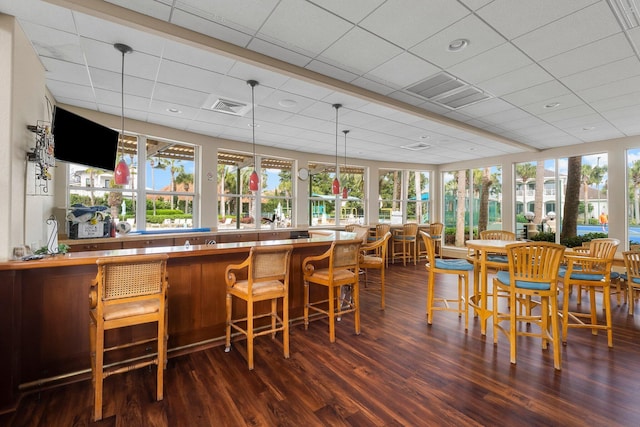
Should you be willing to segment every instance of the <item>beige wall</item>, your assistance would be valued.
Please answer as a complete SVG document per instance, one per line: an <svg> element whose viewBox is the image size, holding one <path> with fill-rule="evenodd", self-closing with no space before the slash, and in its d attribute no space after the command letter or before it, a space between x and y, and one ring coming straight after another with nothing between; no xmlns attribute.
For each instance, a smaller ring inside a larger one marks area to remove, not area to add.
<svg viewBox="0 0 640 427"><path fill-rule="evenodd" d="M45 95L44 70L30 43L15 19L9 16L0 14L0 55L3 59L0 63L0 124L0 170L5 171L0 177L0 254L2 258L9 256L12 247L20 244L43 243L46 238L44 223L50 212L53 201L53 194L44 194L39 186L36 189L34 176L35 172L33 165L27 165L26 154L35 146L35 135L27 129L27 125L36 125L39 120L48 120ZM27 182L33 184L27 187Z"/></svg>

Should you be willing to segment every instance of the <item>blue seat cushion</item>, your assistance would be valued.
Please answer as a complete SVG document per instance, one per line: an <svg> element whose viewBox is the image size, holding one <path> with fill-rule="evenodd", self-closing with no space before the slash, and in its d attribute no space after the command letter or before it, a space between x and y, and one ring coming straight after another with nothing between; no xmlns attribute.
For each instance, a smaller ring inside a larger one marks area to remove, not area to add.
<svg viewBox="0 0 640 427"><path fill-rule="evenodd" d="M519 280L516 280L515 287L517 288L535 290L548 290L551 288L551 284L548 282L535 282ZM511 277L509 271L499 271L496 275L497 280L503 284L507 286L511 286Z"/></svg>
<svg viewBox="0 0 640 427"><path fill-rule="evenodd" d="M576 280L595 281L599 281L604 279L604 275L600 274L593 274L576 272L576 270L574 270L570 278ZM562 278L565 278L567 269L566 267L560 267L558 275Z"/></svg>
<svg viewBox="0 0 640 427"><path fill-rule="evenodd" d="M435 267L439 269L448 270L462 270L469 271L473 270L473 265L463 259L453 259L449 260L435 259Z"/></svg>
<svg viewBox="0 0 640 427"><path fill-rule="evenodd" d="M491 255L487 255L487 261L493 262L504 263L508 263L508 259L506 255L502 255L490 254Z"/></svg>

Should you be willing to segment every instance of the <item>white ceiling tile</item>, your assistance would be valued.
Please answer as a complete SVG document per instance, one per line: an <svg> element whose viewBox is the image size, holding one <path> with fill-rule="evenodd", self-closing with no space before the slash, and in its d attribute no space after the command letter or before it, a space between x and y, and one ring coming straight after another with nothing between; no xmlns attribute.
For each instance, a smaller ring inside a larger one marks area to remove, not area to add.
<svg viewBox="0 0 640 427"><path fill-rule="evenodd" d="M608 98L593 102L591 105L599 111L604 112L604 111L615 110L627 107L632 107L640 105L640 86L637 87L638 91L619 96L613 97Z"/></svg>
<svg viewBox="0 0 640 427"><path fill-rule="evenodd" d="M45 77L49 79L79 84L85 86L90 86L91 84L86 66L82 65L46 57L42 57L42 61L45 68Z"/></svg>
<svg viewBox="0 0 640 427"><path fill-rule="evenodd" d="M88 66L120 73L122 69L122 55L113 45L82 37L81 44L84 49ZM125 55L125 74L134 76L150 80L154 80L156 76L158 66L160 61L158 57L149 55L135 50L135 47L133 52Z"/></svg>
<svg viewBox="0 0 640 427"><path fill-rule="evenodd" d="M57 103L70 105L91 110L97 110L97 103L90 101L82 101L70 98L64 97L56 97Z"/></svg>
<svg viewBox="0 0 640 427"><path fill-rule="evenodd" d="M179 112L174 112L168 111L172 108L176 108L174 103L157 100L152 100L149 104L148 109L151 113L166 116L170 119L187 120L193 120L199 112L199 108L195 108L184 105L180 106ZM125 99L126 105L130 105L129 104ZM135 108L135 104L131 106Z"/></svg>
<svg viewBox="0 0 640 427"><path fill-rule="evenodd" d="M393 88L386 85L373 80L362 77L360 77L350 82L354 85L368 90L374 92L384 95L394 92L398 88Z"/></svg>
<svg viewBox="0 0 640 427"><path fill-rule="evenodd" d="M584 105L583 101L573 93L566 93L563 95L551 96L547 99L539 100L530 104L523 105L519 106L524 110L541 118L545 114L552 112ZM549 108L550 105L556 104L560 104L558 106Z"/></svg>
<svg viewBox="0 0 640 427"><path fill-rule="evenodd" d="M160 83L157 83L153 90L153 99L163 101L177 105L199 108L203 105L209 94L207 93Z"/></svg>
<svg viewBox="0 0 640 427"><path fill-rule="evenodd" d="M259 38L253 38L247 47L252 50L277 59L302 67L308 64L311 60L311 58L295 51L270 43Z"/></svg>
<svg viewBox="0 0 640 427"><path fill-rule="evenodd" d="M352 0L348 1L340 0L314 0L314 3L323 8L343 17L351 22L357 23L369 14L384 2L386 0Z"/></svg>
<svg viewBox="0 0 640 427"><path fill-rule="evenodd" d="M523 67L490 79L479 83L477 86L495 96L501 96L518 91L553 80L553 78L550 74L537 64L530 64Z"/></svg>
<svg viewBox="0 0 640 427"><path fill-rule="evenodd" d="M507 40L488 26L475 16L470 15L448 27L425 40L410 48L409 51L430 62L441 68L447 68L502 44ZM451 42L458 39L466 39L470 42L467 47L461 51L453 52L449 51L448 47Z"/></svg>
<svg viewBox="0 0 640 427"><path fill-rule="evenodd" d="M163 59L169 60L200 68L218 73L225 74L229 71L236 61L228 57L210 52L204 49L200 49L170 40L164 42L164 49L162 55Z"/></svg>
<svg viewBox="0 0 640 427"><path fill-rule="evenodd" d="M314 60L309 63L305 68L333 78L347 82L350 82L356 79L358 75L353 73L337 67L326 63L322 61Z"/></svg>
<svg viewBox="0 0 640 427"><path fill-rule="evenodd" d="M172 13L170 22L177 25L224 41L242 46L246 46L252 36L242 32L219 24L184 11L175 8Z"/></svg>
<svg viewBox="0 0 640 427"><path fill-rule="evenodd" d="M545 26L514 39L513 43L524 51L535 60L542 60L620 32L621 30L615 18L606 2L601 1L566 17L552 22Z"/></svg>
<svg viewBox="0 0 640 427"><path fill-rule="evenodd" d="M110 3L136 11L145 15L148 15L161 20L168 21L171 11L170 2L164 3L158 1L138 0L104 0Z"/></svg>
<svg viewBox="0 0 640 427"><path fill-rule="evenodd" d="M540 103L547 100L570 93L568 89L557 81L552 81L503 96L504 100L518 106L528 105L536 102Z"/></svg>
<svg viewBox="0 0 640 427"><path fill-rule="evenodd" d="M372 76L376 78L381 79L383 83L386 81L401 88L406 87L423 80L432 75L440 71L440 69L410 53L405 52L393 57L384 63L365 74L365 77Z"/></svg>
<svg viewBox="0 0 640 427"><path fill-rule="evenodd" d="M483 116L509 110L514 108L513 105L508 103L501 99L497 98L493 98L482 102L473 104L459 109L458 111L464 114L469 115L473 117L483 117Z"/></svg>
<svg viewBox="0 0 640 427"><path fill-rule="evenodd" d="M18 17L20 22L31 22L44 26L72 33L76 33L76 28L71 10L56 6L48 3L25 0L0 0L0 11L5 14Z"/></svg>
<svg viewBox="0 0 640 427"><path fill-rule="evenodd" d="M359 28L354 28L337 40L334 43L321 53L320 60L328 59L327 62L338 65L345 65L347 69L358 70L360 73L367 72L396 56L400 54L402 50L388 42L370 33Z"/></svg>
<svg viewBox="0 0 640 427"><path fill-rule="evenodd" d="M50 90L54 97L60 96L81 101L95 102L95 97L93 89L90 87L76 84L53 80L47 80L47 88Z"/></svg>
<svg viewBox="0 0 640 427"><path fill-rule="evenodd" d="M245 82L249 80L257 80L262 87L276 88L280 87L289 80L288 76L249 64L238 61L237 60L227 74L234 78L244 80Z"/></svg>
<svg viewBox="0 0 640 427"><path fill-rule="evenodd" d="M183 64L167 60L163 60L160 66L156 81L180 87L185 87L193 90L210 93L216 92L221 85L224 79L223 75Z"/></svg>
<svg viewBox="0 0 640 427"><path fill-rule="evenodd" d="M625 34L619 33L563 53L547 59L540 62L540 65L556 77L564 77L581 71L590 69L634 55L634 51L624 35Z"/></svg>
<svg viewBox="0 0 640 427"><path fill-rule="evenodd" d="M91 81L94 87L97 88L104 89L116 92L121 92L122 88L122 77L120 72L115 72L94 68L90 68ZM150 80L134 77L129 75L125 75L124 84L125 92L131 94L148 98L151 98L154 87L154 82Z"/></svg>
<svg viewBox="0 0 640 427"><path fill-rule="evenodd" d="M85 63L84 57L77 34L58 30L27 22L21 25L28 36L33 46L41 57L46 57L84 65Z"/></svg>
<svg viewBox="0 0 640 427"><path fill-rule="evenodd" d="M510 44L505 42L504 44L450 67L447 71L469 83L475 84L507 73L510 71L521 68L532 63L530 59Z"/></svg>
<svg viewBox="0 0 640 427"><path fill-rule="evenodd" d="M231 2L224 0L178 0L174 2L176 9L182 10L201 17L210 21L223 25L230 25L232 23L246 29L259 28L267 17L272 13L275 6L278 2L277 0L262 0L257 2L250 0L235 0Z"/></svg>
<svg viewBox="0 0 640 427"><path fill-rule="evenodd" d="M361 27L372 32L405 49L409 48L457 21L469 14L468 10L457 2L445 0L432 0L428 1L418 0L388 0L359 23ZM439 13L433 13L435 9Z"/></svg>
<svg viewBox="0 0 640 427"><path fill-rule="evenodd" d="M282 0L278 5L273 13L264 23L260 32L292 45L295 45L315 55L323 51L353 27L349 22L307 2L292 0ZM302 15L306 19L299 19Z"/></svg>
<svg viewBox="0 0 640 427"><path fill-rule="evenodd" d="M495 0L458 0L463 4L464 4L472 10L476 11L477 10L486 5L490 3Z"/></svg>
<svg viewBox="0 0 640 427"><path fill-rule="evenodd" d="M624 80L633 77L640 76L640 61L638 57L631 57L607 64L562 78L561 82L574 91L579 91L599 86L620 80Z"/></svg>
<svg viewBox="0 0 640 427"><path fill-rule="evenodd" d="M503 0L496 0L483 7L477 12L479 16L510 40L518 36L532 31L547 24L558 20L591 4L598 2L598 0L575 0L567 1L547 0L525 1Z"/></svg>
<svg viewBox="0 0 640 427"><path fill-rule="evenodd" d="M585 90L577 91L577 94L583 99L588 102L593 102L599 100L626 94L629 92L629 88L640 88L640 76L636 76L626 79L620 80Z"/></svg>

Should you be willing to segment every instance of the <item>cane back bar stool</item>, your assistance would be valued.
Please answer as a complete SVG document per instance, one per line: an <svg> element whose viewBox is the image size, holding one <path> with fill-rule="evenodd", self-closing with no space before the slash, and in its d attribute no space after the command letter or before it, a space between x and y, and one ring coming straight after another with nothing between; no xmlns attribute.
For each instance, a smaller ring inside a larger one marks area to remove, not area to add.
<svg viewBox="0 0 640 427"><path fill-rule="evenodd" d="M368 285L368 269L375 269L380 270L380 282L381 304L381 309L385 310L385 276L386 258L388 242L391 237L391 233L388 232L378 240L370 243L361 247L362 251L362 257L360 260L360 269L365 271L365 285Z"/></svg>
<svg viewBox="0 0 640 427"><path fill-rule="evenodd" d="M103 381L107 376L151 365L157 365L156 382L156 397L158 401L163 399L163 372L166 364L167 332L167 315L166 294L168 285L166 270L167 254L154 254L98 258L97 262L98 270L96 278L90 289L90 345L92 376L94 395L94 409L93 416L95 421L102 420ZM138 341L105 347L105 331L148 323L157 323L157 335L153 338L147 338ZM130 362L126 365L114 363L108 368L104 366L104 357L107 352L131 347L156 341L156 353L150 356L145 353L141 358L129 358Z"/></svg>
<svg viewBox="0 0 640 427"><path fill-rule="evenodd" d="M322 255L306 257L303 261L302 267L304 280L304 318L305 330L309 325L309 309L328 316L329 324L330 342L335 342L335 319L353 311L356 334L360 335L359 276L360 241L351 241L334 241L329 249ZM310 284L326 287L328 291L328 299L310 302ZM346 290L349 285L351 288L350 297L343 299L341 295L343 286Z"/></svg>
<svg viewBox="0 0 640 427"><path fill-rule="evenodd" d="M231 333L232 329L246 336L247 342L247 349L246 356L249 370L254 370L253 343L255 337L271 334L274 339L277 332L282 331L283 339L284 357L289 359L289 281L290 261L293 245L275 245L273 246L256 246L251 248L249 255L245 261L239 264L233 264L226 266L225 279L227 287L226 300L226 343L225 352L229 352L231 347ZM234 319L232 315L233 297L243 300L246 304L246 317ZM254 314L254 304L261 301L271 301L271 307L270 312L262 314ZM272 320L269 328L263 329L256 328L256 320L268 317ZM282 317L278 316L277 305L278 299L282 299ZM246 279L238 280L237 274L246 274Z"/></svg>
<svg viewBox="0 0 640 427"><path fill-rule="evenodd" d="M396 258L401 258L405 267L407 261L412 259L415 266L417 263L417 256L418 248L417 244L418 234L418 223L404 223L401 228L393 230L391 248L392 246L392 262L395 262Z"/></svg>

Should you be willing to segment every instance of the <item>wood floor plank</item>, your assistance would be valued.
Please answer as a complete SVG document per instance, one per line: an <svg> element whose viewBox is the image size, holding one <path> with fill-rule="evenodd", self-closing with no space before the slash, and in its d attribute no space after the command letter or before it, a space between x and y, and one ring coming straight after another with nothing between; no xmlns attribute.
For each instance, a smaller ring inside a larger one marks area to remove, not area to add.
<svg viewBox="0 0 640 427"><path fill-rule="evenodd" d="M105 382L104 421L91 424L92 402L91 381L85 380L25 395L16 412L0 416L0 426L174 426L178 425L211 426L449 426L506 426L510 425L615 426L640 425L640 302L636 302L636 316L627 316L627 305L613 305L614 349L608 349L605 334L594 336L587 330L570 330L568 344L562 348L562 372L554 371L551 349L543 350L538 339L519 337L517 366L509 363L509 344L503 335L494 346L491 320L485 337L481 336L479 320L470 314L469 331L456 313L436 312L431 326L425 322L426 274L423 266L390 265L386 279L386 310L380 310L380 291L364 288L361 293L361 335L354 335L353 318L349 315L336 324L337 342L330 344L326 319L313 321L306 331L300 322L291 326L291 357L284 360L281 338L259 337L255 343L255 370L249 371L241 350L247 345L241 341L234 342L230 353L224 353L224 345L170 358L165 375L164 401L155 402L155 367L109 377ZM437 296L451 296L455 289L453 278L437 276ZM377 280L377 272L370 272L371 281ZM576 308L575 294L569 303Z"/></svg>

